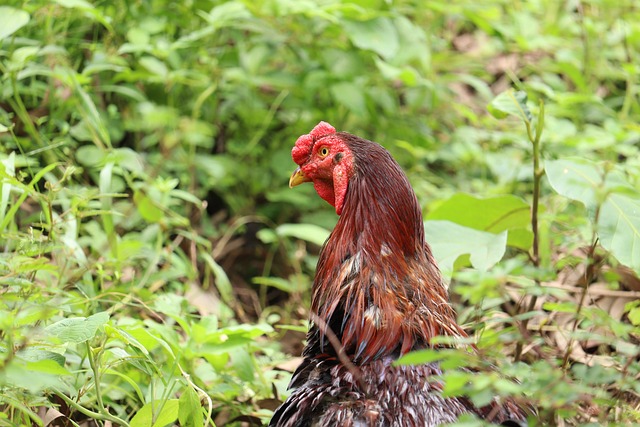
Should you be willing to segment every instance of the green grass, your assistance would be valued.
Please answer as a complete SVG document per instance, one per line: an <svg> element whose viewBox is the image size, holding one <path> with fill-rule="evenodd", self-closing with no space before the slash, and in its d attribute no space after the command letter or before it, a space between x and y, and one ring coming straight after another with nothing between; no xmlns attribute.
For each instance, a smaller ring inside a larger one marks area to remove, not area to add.
<svg viewBox="0 0 640 427"><path fill-rule="evenodd" d="M541 424L622 425L640 422L639 352L640 196L640 7L633 1L371 1L232 1L147 2L59 0L55 1L9 1L0 11L0 425L42 425L45 412L68 425L82 425L90 419L101 425L162 426L240 425L242 421L266 422L278 400L286 397L289 373L275 368L299 355L318 248L337 218L311 187L288 189L293 142L321 120L385 145L405 168L424 209L428 239L446 275L461 322L476 336L482 357L519 384L484 375L462 378L456 370L447 374L446 394L468 394L479 404L495 394L525 396L537 407ZM481 363L454 352L446 357L450 365ZM412 364L439 356L426 353L413 356Z"/></svg>

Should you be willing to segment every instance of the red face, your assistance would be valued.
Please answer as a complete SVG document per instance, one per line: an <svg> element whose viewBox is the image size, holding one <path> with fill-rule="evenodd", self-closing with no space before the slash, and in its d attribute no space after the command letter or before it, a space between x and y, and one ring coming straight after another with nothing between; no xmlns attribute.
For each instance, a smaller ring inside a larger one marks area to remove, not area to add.
<svg viewBox="0 0 640 427"><path fill-rule="evenodd" d="M335 133L335 129L326 122L321 122L308 134L300 137L292 151L292 158L299 166L290 178L290 188L302 183L312 181L318 194L335 208L337 215L341 214L348 185L348 181L353 169L352 152L343 140Z"/></svg>

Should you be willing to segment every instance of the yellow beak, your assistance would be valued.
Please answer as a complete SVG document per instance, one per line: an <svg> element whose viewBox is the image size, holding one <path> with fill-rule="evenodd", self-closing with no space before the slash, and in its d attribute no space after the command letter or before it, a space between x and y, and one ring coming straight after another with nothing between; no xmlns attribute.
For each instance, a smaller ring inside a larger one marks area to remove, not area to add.
<svg viewBox="0 0 640 427"><path fill-rule="evenodd" d="M304 174L300 168L299 166L293 173L290 178L289 185L290 189L305 182L310 182L311 180Z"/></svg>

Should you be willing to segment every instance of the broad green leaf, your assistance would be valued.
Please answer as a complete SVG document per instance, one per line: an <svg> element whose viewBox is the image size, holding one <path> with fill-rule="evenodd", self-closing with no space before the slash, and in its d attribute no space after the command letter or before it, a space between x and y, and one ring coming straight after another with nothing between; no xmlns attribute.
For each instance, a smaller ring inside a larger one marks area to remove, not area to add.
<svg viewBox="0 0 640 427"><path fill-rule="evenodd" d="M520 91L508 90L501 93L493 99L487 108L494 117L501 119L511 115L519 118L524 122L531 122L532 118L532 115L526 104L527 100L527 96L526 92Z"/></svg>
<svg viewBox="0 0 640 427"><path fill-rule="evenodd" d="M425 234L441 269L446 274L450 274L453 270L454 262L462 255L469 254L471 263L476 268L480 270L486 270L501 260L506 250L507 232L496 234L480 231L459 225L449 221L432 220L434 221L425 221Z"/></svg>
<svg viewBox="0 0 640 427"><path fill-rule="evenodd" d="M56 360L50 359L44 359L36 361L26 363L26 367L29 371L43 373L41 374L60 375L69 375L71 374L65 367L60 365Z"/></svg>
<svg viewBox="0 0 640 427"><path fill-rule="evenodd" d="M397 31L393 23L389 18L383 17L377 17L377 18L365 21L360 21L344 19L342 23L344 30L355 46L361 49L370 50L377 53L385 59L389 59L396 55L399 47L399 40Z"/></svg>
<svg viewBox="0 0 640 427"><path fill-rule="evenodd" d="M423 349L410 352L406 354L397 360L394 364L395 366L412 365L416 365L429 363L439 361L449 356L447 353L439 350L427 349Z"/></svg>
<svg viewBox="0 0 640 427"><path fill-rule="evenodd" d="M147 56L140 59L139 62L143 67L153 74L157 75L163 78L167 77L169 71L165 63L153 57Z"/></svg>
<svg viewBox="0 0 640 427"><path fill-rule="evenodd" d="M460 395L466 390L469 385L470 380L472 374L465 372L455 370L447 372L443 375L444 385L442 395L447 397Z"/></svg>
<svg viewBox="0 0 640 427"><path fill-rule="evenodd" d="M118 148L110 151L107 159L127 170L133 172L143 173L144 166L142 158L138 152L126 147Z"/></svg>
<svg viewBox="0 0 640 427"><path fill-rule="evenodd" d="M19 358L29 362L35 362L45 360L49 360L53 361L59 365L59 366L64 367L66 360L62 354L40 348L36 347L28 347L19 353Z"/></svg>
<svg viewBox="0 0 640 427"><path fill-rule="evenodd" d="M233 347L251 342L261 335L272 333L273 329L270 325L262 323L252 325L248 324L237 325L219 329L212 329L211 326L206 324L192 324L192 337L196 342L206 344L214 344L215 348L224 344Z"/></svg>
<svg viewBox="0 0 640 427"><path fill-rule="evenodd" d="M365 96L361 87L352 82L341 82L335 84L330 87L330 92L335 99L353 112L359 115L364 115L367 113Z"/></svg>
<svg viewBox="0 0 640 427"><path fill-rule="evenodd" d="M600 244L618 259L621 263L626 265L640 273L640 197L633 197L623 194L612 193L607 198L601 207L597 226L597 230Z"/></svg>
<svg viewBox="0 0 640 427"><path fill-rule="evenodd" d="M481 198L463 193L457 193L428 214L425 220L448 220L464 226L487 232L496 233L509 230L507 244L524 250L530 249L534 237L528 229L530 222L530 206L521 198L511 195L498 196Z"/></svg>
<svg viewBox="0 0 640 427"><path fill-rule="evenodd" d="M244 20L251 18L251 14L245 5L239 1L228 1L215 7L207 14L201 14L202 17L207 20L209 24L216 28L221 28L227 26L232 26L237 25Z"/></svg>
<svg viewBox="0 0 640 427"><path fill-rule="evenodd" d="M130 427L164 427L173 423L178 419L179 405L179 399L169 399L164 401L158 400L147 403L142 407L130 421Z"/></svg>
<svg viewBox="0 0 640 427"><path fill-rule="evenodd" d="M375 58L375 62L378 69L385 78L389 80L395 80L400 79L405 85L410 87L415 86L418 82L419 76L416 70L410 66L398 67L392 65L379 58Z"/></svg>
<svg viewBox="0 0 640 427"><path fill-rule="evenodd" d="M597 196L596 191L603 179L602 174L596 164L584 159L566 159L545 162L545 173L551 186L558 194L583 203L586 207L591 208L596 205Z"/></svg>
<svg viewBox="0 0 640 427"><path fill-rule="evenodd" d="M109 320L109 314L106 312L101 312L88 317L67 318L57 322L45 328L45 332L49 335L55 337L64 342L81 343L93 338L96 334L97 330Z"/></svg>
<svg viewBox="0 0 640 427"><path fill-rule="evenodd" d="M250 384L254 379L255 375L255 364L252 357L249 353L246 348L242 348L238 347L230 351L232 365L236 373L240 379Z"/></svg>
<svg viewBox="0 0 640 427"><path fill-rule="evenodd" d="M330 233L328 230L313 224L282 224L275 229L276 234L281 237L291 237L307 241L315 244L319 246L322 246L328 237Z"/></svg>
<svg viewBox="0 0 640 427"><path fill-rule="evenodd" d="M105 327L105 331L109 337L116 337L122 341L126 344L136 348L145 355L149 355L149 351L135 338L131 334L119 328L112 327L106 323ZM155 345L155 340L152 340L154 343Z"/></svg>
<svg viewBox="0 0 640 427"><path fill-rule="evenodd" d="M37 393L47 388L56 387L65 387L61 379L61 375L65 375L70 374L65 369L52 360L37 362L26 362L19 359L15 359L0 371L0 385L7 385L24 389L33 393Z"/></svg>
<svg viewBox="0 0 640 427"><path fill-rule="evenodd" d="M14 50L11 56L10 66L15 69L24 67L33 57L41 53L41 46L23 46L25 47L20 47Z"/></svg>
<svg viewBox="0 0 640 427"><path fill-rule="evenodd" d="M7 6L0 6L0 41L10 36L28 23L30 19L30 15L25 11Z"/></svg>
<svg viewBox="0 0 640 427"><path fill-rule="evenodd" d="M90 9L94 9L94 6L90 3L84 0L55 0L55 2L67 8Z"/></svg>
<svg viewBox="0 0 640 427"><path fill-rule="evenodd" d="M234 335L246 337L252 339L265 334L272 332L273 328L269 325L265 323L260 323L256 324L242 324L230 326L223 328L219 329L219 332L227 336L234 336Z"/></svg>
<svg viewBox="0 0 640 427"><path fill-rule="evenodd" d="M183 306L186 301L185 297L171 293L161 294L156 297L153 302L153 309L160 313L166 314L173 317L176 317L181 315L183 311Z"/></svg>
<svg viewBox="0 0 640 427"><path fill-rule="evenodd" d="M262 243L267 244L269 244L274 243L278 241L278 237L277 233L273 230L271 229L265 228L260 230L256 233L256 237L258 237Z"/></svg>
<svg viewBox="0 0 640 427"><path fill-rule="evenodd" d="M187 386L180 397L179 402L179 406L178 419L181 427L202 427L204 424L204 418L202 408L198 394L192 387Z"/></svg>
<svg viewBox="0 0 640 427"><path fill-rule="evenodd" d="M457 193L440 205L426 216L425 220L448 220L464 226L493 233L497 233L507 230L528 227L530 220L530 206L522 199L512 195L498 196L482 198L462 193Z"/></svg>
<svg viewBox="0 0 640 427"><path fill-rule="evenodd" d="M562 302L545 302L543 305L543 309L548 311L568 313L576 313L577 309L576 303L572 301L566 301Z"/></svg>
<svg viewBox="0 0 640 427"><path fill-rule="evenodd" d="M139 212L142 217L145 221L153 223L161 221L164 217L164 212L146 195L140 191L136 191L134 194L134 201Z"/></svg>
<svg viewBox="0 0 640 427"><path fill-rule="evenodd" d="M85 145L78 148L75 153L75 156L78 162L83 165L89 167L93 167L97 166L103 162L106 156L107 152L92 144L90 145ZM109 186L104 190L109 191Z"/></svg>
<svg viewBox="0 0 640 427"><path fill-rule="evenodd" d="M521 228L523 229L512 229L508 231L507 244L509 246L520 249L525 250L525 251L531 249L533 242L533 234L530 230Z"/></svg>
<svg viewBox="0 0 640 427"><path fill-rule="evenodd" d="M205 330L197 325L193 325L193 336L196 341L204 344L200 348L200 354L204 355L211 354L229 353L229 351L254 343L257 337L273 332L273 328L267 324L255 324L257 325L241 324L243 325L232 326L214 331Z"/></svg>
<svg viewBox="0 0 640 427"><path fill-rule="evenodd" d="M126 331L122 330L122 332L125 332L135 340L132 342L127 339L127 335L123 336L125 337L124 341L128 343L142 352L143 354L148 355L152 351L158 347L158 339L153 335L149 331L149 330L140 326L136 326L128 329ZM106 331L111 332L110 328L105 328Z"/></svg>
<svg viewBox="0 0 640 427"><path fill-rule="evenodd" d="M126 35L129 42L135 45L139 45L144 46L148 45L150 41L150 37L148 32L143 29L138 27L130 28Z"/></svg>
<svg viewBox="0 0 640 427"><path fill-rule="evenodd" d="M632 324L636 326L640 326L640 307L635 307L630 310L627 315Z"/></svg>

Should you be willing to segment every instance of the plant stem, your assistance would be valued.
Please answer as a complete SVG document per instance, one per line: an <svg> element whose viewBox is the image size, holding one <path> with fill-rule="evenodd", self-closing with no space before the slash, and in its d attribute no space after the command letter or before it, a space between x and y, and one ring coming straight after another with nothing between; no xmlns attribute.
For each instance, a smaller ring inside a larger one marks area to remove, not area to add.
<svg viewBox="0 0 640 427"><path fill-rule="evenodd" d="M84 344L86 344L87 356L89 360L90 366L93 372L95 389L96 391L96 396L100 411L103 411L104 409L100 388L100 375L95 362L91 347L88 341Z"/></svg>
<svg viewBox="0 0 640 427"><path fill-rule="evenodd" d="M95 412L87 409L70 398L60 391L55 389L54 388L54 393L63 400L71 407L72 407L83 414L96 420L109 421L124 427L129 427L128 423L120 418L107 412L102 413Z"/></svg>
<svg viewBox="0 0 640 427"><path fill-rule="evenodd" d="M584 276L584 287L581 293L579 304L576 310L575 317L571 331L571 335L565 351L561 367L563 371L567 368L570 356L572 352L572 348L574 341L573 334L577 329L579 322L579 318L585 302L588 291L589 285L593 278L595 269L593 268L595 264L595 259L594 255L598 240L596 228L598 221L600 209L600 205L598 205L595 212L594 226L592 239L592 243L587 254Z"/></svg>
<svg viewBox="0 0 640 427"><path fill-rule="evenodd" d="M540 166L541 141L541 137L544 126L544 102L540 99L539 108L538 121L536 125L535 137L532 137L531 126L530 122L526 122L527 132L533 146L533 195L531 215L531 223L533 236L532 251L532 262L536 269L540 266L539 243L539 230L538 217L541 182L545 170ZM519 361L522 354L523 343L521 341L517 343L515 351L515 360ZM537 302L537 296L533 295L530 300L526 312L530 312L534 309ZM524 319L521 326L521 331L526 334L529 319ZM534 278L536 287L541 285L539 277Z"/></svg>

